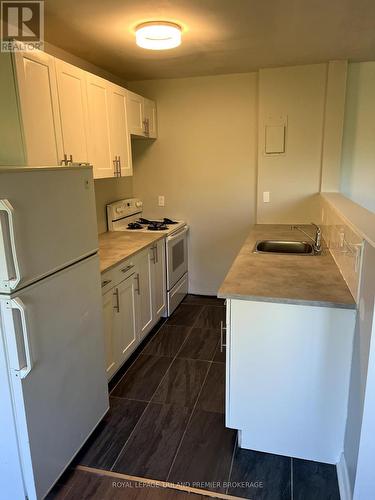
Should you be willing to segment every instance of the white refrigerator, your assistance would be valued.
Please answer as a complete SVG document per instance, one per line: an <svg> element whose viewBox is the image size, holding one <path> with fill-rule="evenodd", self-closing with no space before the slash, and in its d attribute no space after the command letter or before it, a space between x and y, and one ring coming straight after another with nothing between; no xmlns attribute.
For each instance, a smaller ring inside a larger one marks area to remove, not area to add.
<svg viewBox="0 0 375 500"><path fill-rule="evenodd" d="M0 168L0 472L0 499L32 500L43 499L109 408L108 391L105 371L101 297L95 200L91 167L18 168Z"/></svg>

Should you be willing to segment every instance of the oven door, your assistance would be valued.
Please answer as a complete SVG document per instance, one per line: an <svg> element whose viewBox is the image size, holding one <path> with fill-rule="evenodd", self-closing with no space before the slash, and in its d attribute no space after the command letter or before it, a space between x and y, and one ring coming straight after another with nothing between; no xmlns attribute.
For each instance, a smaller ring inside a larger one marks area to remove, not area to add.
<svg viewBox="0 0 375 500"><path fill-rule="evenodd" d="M179 231L171 235L166 238L167 269L167 289L171 290L181 277L187 272L188 268L187 243L187 238L188 226L186 226Z"/></svg>

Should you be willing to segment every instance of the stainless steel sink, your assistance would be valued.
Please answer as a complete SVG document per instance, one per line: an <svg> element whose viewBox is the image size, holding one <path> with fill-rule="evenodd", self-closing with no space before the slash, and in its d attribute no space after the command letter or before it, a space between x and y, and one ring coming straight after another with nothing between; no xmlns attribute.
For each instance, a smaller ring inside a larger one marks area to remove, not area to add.
<svg viewBox="0 0 375 500"><path fill-rule="evenodd" d="M255 253L287 254L310 255L314 255L314 251L313 247L310 243L303 241L294 241L272 240L260 240L262 241L257 241L254 250Z"/></svg>

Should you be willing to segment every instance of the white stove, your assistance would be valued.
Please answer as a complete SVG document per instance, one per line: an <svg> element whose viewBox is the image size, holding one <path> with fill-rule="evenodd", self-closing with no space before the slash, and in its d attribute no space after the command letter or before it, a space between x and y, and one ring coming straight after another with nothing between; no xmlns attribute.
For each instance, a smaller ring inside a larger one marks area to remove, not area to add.
<svg viewBox="0 0 375 500"><path fill-rule="evenodd" d="M187 234L189 229L187 225L184 221L175 220L167 218L157 220L143 216L143 205L142 201L136 198L131 198L118 201L111 204L107 205L107 219L109 231L145 232L155 232L165 234L166 276L167 302L167 312L168 317L183 299L188 291L188 266L187 243Z"/></svg>
<svg viewBox="0 0 375 500"><path fill-rule="evenodd" d="M187 225L184 221L178 221L167 218L162 219L146 218L143 215L143 204L141 200L134 198L132 199L126 199L107 205L107 211L108 231L115 231L149 232L158 232L170 235L179 231Z"/></svg>

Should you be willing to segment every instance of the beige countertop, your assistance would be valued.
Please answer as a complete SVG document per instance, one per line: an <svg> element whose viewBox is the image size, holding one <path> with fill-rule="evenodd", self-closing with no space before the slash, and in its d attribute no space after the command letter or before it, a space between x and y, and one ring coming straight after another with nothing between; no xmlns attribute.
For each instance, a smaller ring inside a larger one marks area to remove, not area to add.
<svg viewBox="0 0 375 500"><path fill-rule="evenodd" d="M136 232L119 231L113 232L110 231L99 235L99 247L100 271L103 272L108 270L157 241L163 238L166 235L155 232L144 233Z"/></svg>
<svg viewBox="0 0 375 500"><path fill-rule="evenodd" d="M274 239L301 241L308 241L307 237L297 230L291 230L290 225L266 225L254 226L236 258L218 292L218 297L227 298L283 303L348 308L356 308L355 301L335 262L327 249L323 249L322 254L317 256L297 255L258 254L253 252L257 240ZM312 234L313 230L306 225L305 229Z"/></svg>

